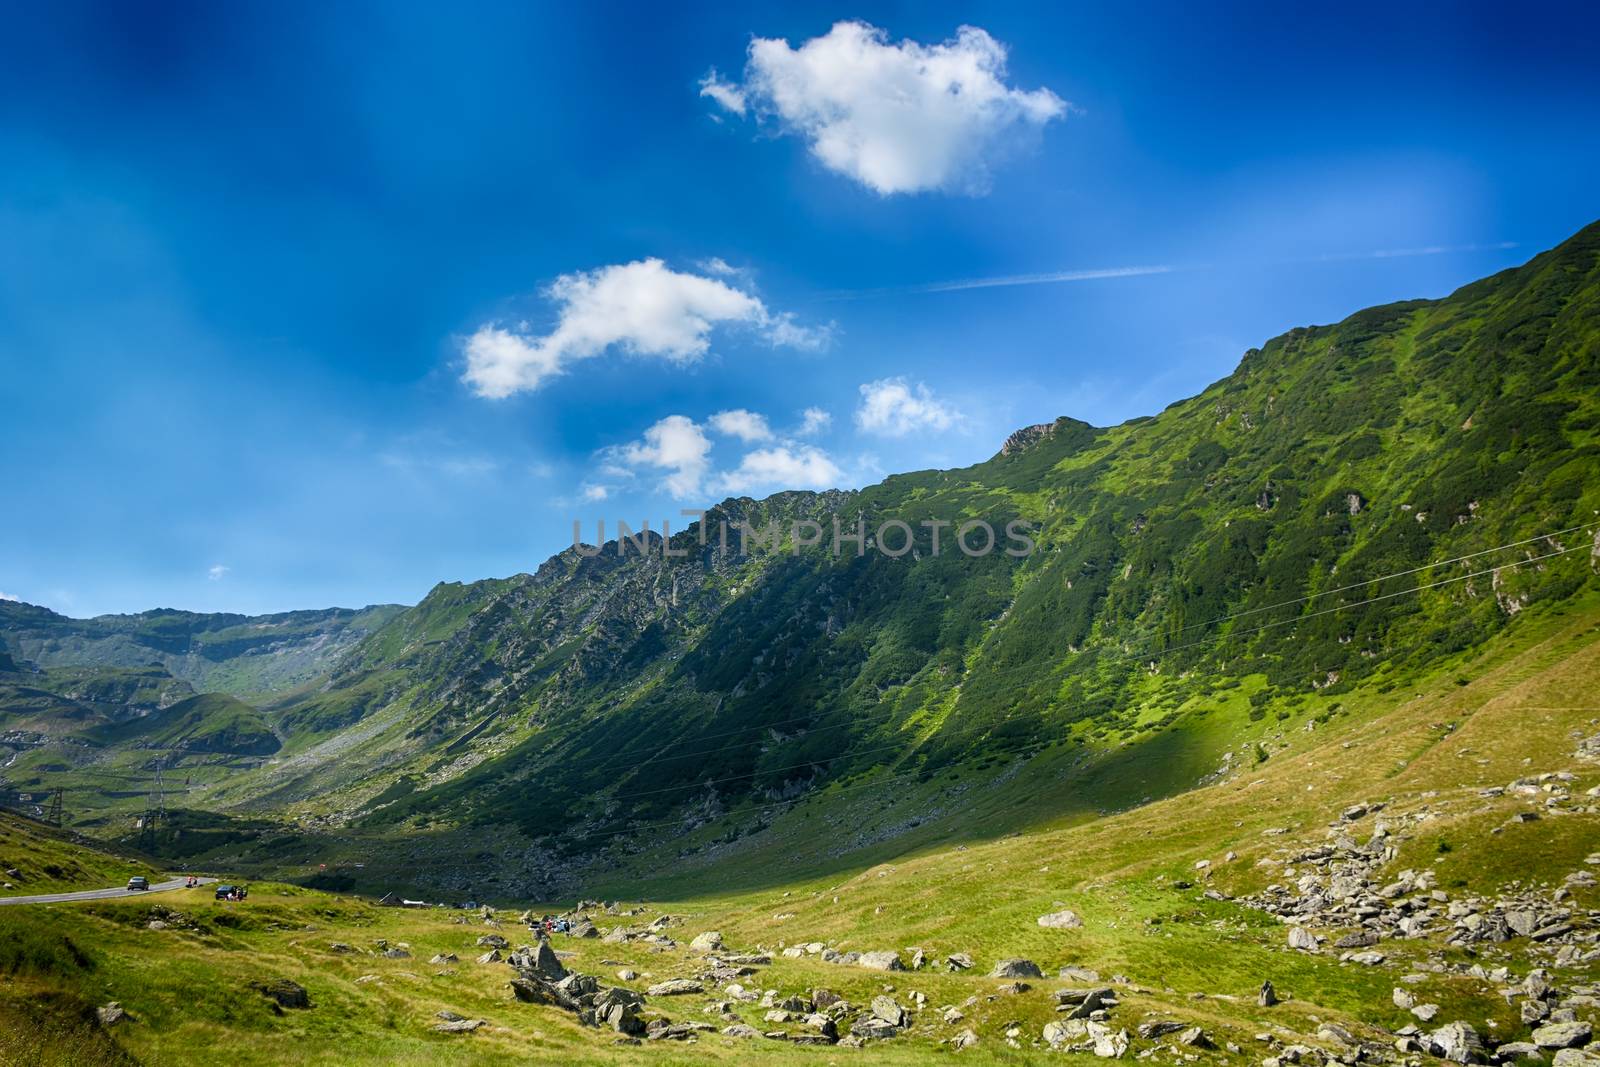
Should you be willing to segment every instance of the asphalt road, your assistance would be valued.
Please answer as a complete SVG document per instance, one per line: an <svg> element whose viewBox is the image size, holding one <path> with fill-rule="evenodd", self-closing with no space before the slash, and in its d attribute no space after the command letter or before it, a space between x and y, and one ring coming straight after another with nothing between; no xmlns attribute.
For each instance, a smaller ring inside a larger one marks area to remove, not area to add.
<svg viewBox="0 0 1600 1067"><path fill-rule="evenodd" d="M131 890L124 888L113 888L61 893L22 896L0 897L0 906L9 905L54 903L147 895L151 893L184 888L186 878L175 878L164 882L153 883L149 890ZM218 879L206 877L198 879L201 885L213 883Z"/></svg>

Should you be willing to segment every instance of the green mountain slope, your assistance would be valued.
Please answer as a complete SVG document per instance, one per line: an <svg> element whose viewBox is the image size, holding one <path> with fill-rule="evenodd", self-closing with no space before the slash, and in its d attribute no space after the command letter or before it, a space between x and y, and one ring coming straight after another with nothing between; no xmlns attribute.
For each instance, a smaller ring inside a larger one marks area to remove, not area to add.
<svg viewBox="0 0 1600 1067"><path fill-rule="evenodd" d="M189 683L172 677L163 667L151 666L141 668L93 667L61 667L40 671L0 670L0 732L22 731L51 735L68 733L100 723L116 722L152 713L195 694Z"/></svg>
<svg viewBox="0 0 1600 1067"><path fill-rule="evenodd" d="M958 781L966 799L829 845L835 855L937 835L965 835L1036 818L1038 782L1071 779L1074 788L1056 801L1088 815L1187 790L1220 767L1266 756L1287 732L1314 727L1490 645L1511 625L1593 588L1600 488L1600 224L1524 265L1437 299L1366 309L1335 325L1293 330L1246 354L1233 375L1154 416L1103 429L1067 419L1017 432L995 458L967 469L899 474L865 490L725 501L663 551L660 536L558 554L532 575L438 588L355 645L325 680L266 708L285 743L270 759L199 787L188 806L315 816L330 836L280 844L310 856L354 842L417 840L410 876L459 884L538 876L557 886L592 877L634 848L669 857L678 838L756 840L808 796L836 797L829 818L881 804L880 783L929 795ZM742 543L719 527L808 521L845 530L902 519L916 536L909 554ZM1032 521L1036 552L970 557L952 546L953 523ZM948 522L937 554L924 521ZM462 849L492 829L497 848Z"/></svg>
<svg viewBox="0 0 1600 1067"><path fill-rule="evenodd" d="M257 709L225 694L211 693L193 696L147 716L96 728L86 735L99 744L174 750L182 752L237 755L269 755L281 746L270 725Z"/></svg>
<svg viewBox="0 0 1600 1067"><path fill-rule="evenodd" d="M0 647L13 659L45 668L62 666L143 668L156 663L201 691L220 691L247 698L290 690L327 672L342 654L401 610L399 606L301 611L262 616L160 610L75 620L33 605L0 601Z"/></svg>

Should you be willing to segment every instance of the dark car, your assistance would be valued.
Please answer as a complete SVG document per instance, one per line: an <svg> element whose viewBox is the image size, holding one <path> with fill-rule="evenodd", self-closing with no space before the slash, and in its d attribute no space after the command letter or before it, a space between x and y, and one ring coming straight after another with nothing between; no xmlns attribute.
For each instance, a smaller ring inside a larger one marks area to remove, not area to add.
<svg viewBox="0 0 1600 1067"><path fill-rule="evenodd" d="M146 876L133 876L128 880L126 890L149 890L150 885Z"/></svg>
<svg viewBox="0 0 1600 1067"><path fill-rule="evenodd" d="M220 900L228 899L236 890L236 886L229 884L218 884L215 890L215 899Z"/></svg>

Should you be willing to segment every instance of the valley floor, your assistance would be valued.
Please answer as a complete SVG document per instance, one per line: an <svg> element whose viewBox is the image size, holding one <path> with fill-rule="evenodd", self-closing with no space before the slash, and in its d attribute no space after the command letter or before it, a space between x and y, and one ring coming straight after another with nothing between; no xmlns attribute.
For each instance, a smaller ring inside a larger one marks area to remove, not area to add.
<svg viewBox="0 0 1600 1067"><path fill-rule="evenodd" d="M1110 1055L1167 1062L1266 1063L1485 1061L1599 1062L1581 1047L1600 1007L1600 611L1590 604L1555 610L1429 682L1297 730L1263 760L1240 760L1206 786L1104 817L1053 816L1042 791L1037 825L909 851L886 842L870 867L782 866L722 881L714 864L599 886L621 903L582 908L601 937L552 936L562 967L643 997L596 1028L550 1000L594 998L583 979L553 991L548 974L478 957L534 943L522 916L571 906L504 900L499 911L409 910L292 886L255 884L246 903L216 902L208 891L0 909L0 1063L324 1064L577 1063L919 1062L952 1054L975 1064ZM829 1030L865 1048L813 1047ZM602 1004L632 1003L630 994L602 992ZM1265 981L1280 1002L1262 1004Z"/></svg>

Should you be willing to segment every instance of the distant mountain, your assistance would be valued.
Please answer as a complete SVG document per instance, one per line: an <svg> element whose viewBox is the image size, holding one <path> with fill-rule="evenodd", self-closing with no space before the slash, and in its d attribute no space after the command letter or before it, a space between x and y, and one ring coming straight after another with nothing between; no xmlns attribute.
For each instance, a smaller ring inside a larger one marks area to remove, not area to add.
<svg viewBox="0 0 1600 1067"><path fill-rule="evenodd" d="M403 609L394 605L352 609L308 610L261 616L200 613L161 609L130 615L110 615L75 620L34 605L0 601L0 654L40 667L104 667L143 668L155 663L200 691L218 691L252 699L286 691L326 673L343 653Z"/></svg>
<svg viewBox="0 0 1600 1067"><path fill-rule="evenodd" d="M1295 329L1246 354L1230 376L1155 415L1104 429L1066 418L1017 431L991 460L961 470L906 473L856 492L790 493L725 501L665 546L659 535L559 553L530 575L437 587L416 607L366 616L371 632L320 663L327 676L265 707L280 749L261 759L193 765L189 807L319 816L337 839L420 842L401 864L411 878L549 890L569 871L651 848L670 859L679 837L709 827L723 843L760 833L775 811L805 796L837 797L824 829L848 846L872 798L825 786L969 789L965 819L978 795L1024 806L1039 781L1079 780L1085 811L1125 807L1192 787L1219 767L1267 757L1275 738L1346 713L1345 702L1393 690L1491 644L1506 628L1596 587L1600 521L1600 223L1532 261L1439 298L1363 310L1334 325ZM742 543L737 530L816 522L830 541L834 524L870 531L861 547ZM171 655L188 664L232 643L185 625ZM969 557L955 542L957 525L977 518L995 528L996 549ZM36 660L44 643L13 621L3 628L13 655ZM1036 550L1006 554L1008 525L1025 519ZM908 833L943 809L932 807L888 833ZM48 786L42 754L18 762ZM1002 793L1001 767L1033 784ZM216 634L257 634L244 619ZM937 553L926 521L944 523Z"/></svg>

